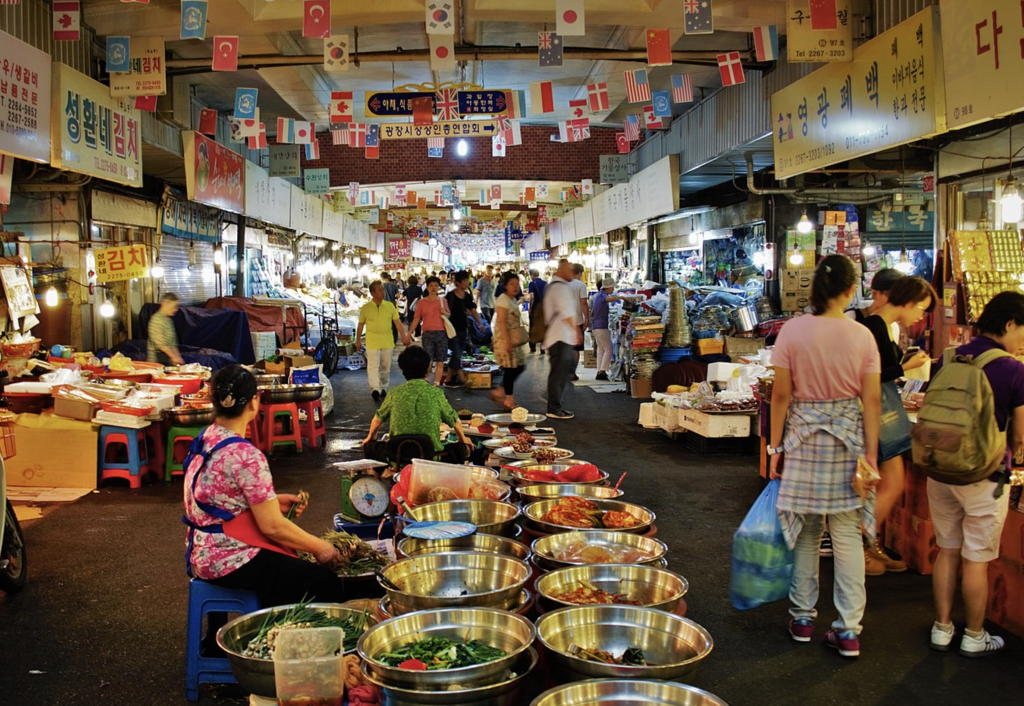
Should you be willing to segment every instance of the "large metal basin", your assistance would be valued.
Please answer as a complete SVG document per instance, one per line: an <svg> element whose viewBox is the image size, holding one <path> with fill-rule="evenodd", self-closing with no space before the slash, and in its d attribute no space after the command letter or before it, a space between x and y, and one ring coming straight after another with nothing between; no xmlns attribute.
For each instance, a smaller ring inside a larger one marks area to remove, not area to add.
<svg viewBox="0 0 1024 706"><path fill-rule="evenodd" d="M545 610L552 610L579 605L556 597L559 592L575 590L583 583L608 592L624 594L629 600L638 601L644 606L667 611L674 611L688 590L688 582L684 577L662 568L624 564L598 564L560 569L546 574L537 579L535 586L538 598Z"/></svg>
<svg viewBox="0 0 1024 706"><path fill-rule="evenodd" d="M214 423L215 415L215 410L211 403L208 407L197 408L195 407L175 407L167 410L167 414L170 421L177 426L206 426Z"/></svg>
<svg viewBox="0 0 1024 706"><path fill-rule="evenodd" d="M629 554L632 552L650 557L633 561L627 561L622 563L656 566L660 564L669 549L665 543L655 538L613 530L586 530L585 539L587 546L606 550L614 554L621 554L628 558L638 558ZM551 570L575 566L582 566L597 563L616 563L603 556L596 557L601 561L566 560L557 558L560 553L560 549L568 539L568 533L559 533L536 539L531 546L534 558L540 567Z"/></svg>
<svg viewBox="0 0 1024 706"><path fill-rule="evenodd" d="M692 686L670 682L647 680L593 679L557 687L544 692L531 702L530 706L729 706L726 702L714 695Z"/></svg>
<svg viewBox="0 0 1024 706"><path fill-rule="evenodd" d="M478 606L509 609L514 606L531 573L529 566L522 560L496 554L467 551L436 553L410 557L396 562L382 569L382 576L397 586L398 590L389 587L384 581L378 580L387 593L392 611L399 615L420 610L466 606Z"/></svg>
<svg viewBox="0 0 1024 706"><path fill-rule="evenodd" d="M686 682L693 677L701 661L706 658L713 648L713 641L709 633L695 622L666 611L632 606L599 605L566 608L542 615L536 622L538 639L548 650L552 672L567 681L595 678L659 679ZM586 660L570 654L570 646L575 644L588 649L599 649L619 656L629 647L641 648L650 666L613 665Z"/></svg>
<svg viewBox="0 0 1024 706"><path fill-rule="evenodd" d="M521 486L517 488L517 492L523 502L527 504L542 500L573 496L603 499L614 499L622 496L624 491L592 484L578 484L547 483L541 484Z"/></svg>
<svg viewBox="0 0 1024 706"><path fill-rule="evenodd" d="M477 533L473 535L458 538L435 540L427 540L408 537L399 541L396 550L399 555L408 557L442 552L463 551L469 551L491 553L513 557L524 561L528 559L531 553L530 548L524 544L515 540L495 535Z"/></svg>
<svg viewBox="0 0 1024 706"><path fill-rule="evenodd" d="M476 525L478 533L508 536L513 532L513 528L522 510L516 505L505 501L473 500L454 500L423 504L412 509L412 517L416 522L450 520L468 522Z"/></svg>
<svg viewBox="0 0 1024 706"><path fill-rule="evenodd" d="M357 643L357 651L372 676L386 685L408 689L440 691L454 685L473 687L489 685L503 680L503 675L533 643L536 633L534 625L524 617L504 610L484 608L459 608L415 612L393 618L368 629ZM442 637L455 641L477 640L506 652L506 657L489 663L447 670L421 671L391 667L376 660L378 656L413 642L432 637Z"/></svg>
<svg viewBox="0 0 1024 706"><path fill-rule="evenodd" d="M645 507L617 500L606 500L587 498L604 511L623 511L628 512L641 521L636 526L627 528L612 528L617 531L635 534L642 534L647 532L656 519L654 512ZM544 500L529 504L524 509L523 513L526 518L528 526L540 532L555 533L575 530L586 531L593 531L590 529L557 524L545 521L541 519L547 512L560 502L560 499ZM612 529L602 527L594 529Z"/></svg>
<svg viewBox="0 0 1024 706"><path fill-rule="evenodd" d="M295 402L312 402L320 399L325 385L317 383L311 383L309 384L298 384L293 386L296 388L295 395Z"/></svg>
<svg viewBox="0 0 1024 706"><path fill-rule="evenodd" d="M279 404L291 402L295 402L299 386L290 384L282 385L258 386L258 390L261 396L261 401L266 404Z"/></svg>
<svg viewBox="0 0 1024 706"><path fill-rule="evenodd" d="M549 463L542 463L531 459L504 464L511 469L518 469L512 471L513 477L518 485L533 485L560 484L560 481L532 480L523 475L528 471L533 470L560 473L572 466L591 463L585 460L572 458L562 458ZM573 482L582 485L600 485L607 481L609 474L605 471L599 469L599 477L593 481Z"/></svg>

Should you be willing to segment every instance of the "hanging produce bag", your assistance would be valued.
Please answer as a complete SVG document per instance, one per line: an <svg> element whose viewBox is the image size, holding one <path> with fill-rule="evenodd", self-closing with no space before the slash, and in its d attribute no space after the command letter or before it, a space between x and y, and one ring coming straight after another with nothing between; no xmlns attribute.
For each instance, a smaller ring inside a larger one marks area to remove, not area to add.
<svg viewBox="0 0 1024 706"><path fill-rule="evenodd" d="M734 535L732 555L732 570L730 588L730 601L737 610L747 610L787 597L793 569L793 551L787 547L776 507L778 499L780 480L771 480L757 500Z"/></svg>

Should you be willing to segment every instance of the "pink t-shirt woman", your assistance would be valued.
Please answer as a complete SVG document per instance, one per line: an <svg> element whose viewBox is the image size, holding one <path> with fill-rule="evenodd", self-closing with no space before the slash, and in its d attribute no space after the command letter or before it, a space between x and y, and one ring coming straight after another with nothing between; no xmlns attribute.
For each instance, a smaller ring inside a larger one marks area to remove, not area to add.
<svg viewBox="0 0 1024 706"><path fill-rule="evenodd" d="M418 302L416 306L416 313L420 318L422 322L422 331L444 331L445 329L442 317L442 305L443 300L439 297L432 300L427 297L423 297Z"/></svg>

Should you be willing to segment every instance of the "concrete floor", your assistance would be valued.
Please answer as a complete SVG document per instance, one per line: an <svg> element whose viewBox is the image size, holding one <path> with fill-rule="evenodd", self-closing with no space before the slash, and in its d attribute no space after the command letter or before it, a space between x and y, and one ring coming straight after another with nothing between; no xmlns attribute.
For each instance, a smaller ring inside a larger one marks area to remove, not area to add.
<svg viewBox="0 0 1024 706"><path fill-rule="evenodd" d="M658 515L659 536L670 546L670 567L690 580L689 616L709 630L716 644L694 683L733 704L887 704L1022 703L1024 641L1011 637L1006 653L982 661L928 651L927 640L931 620L930 579L912 573L867 579L869 600L860 660L845 660L816 642L799 646L787 637L785 601L740 614L727 601L731 536L762 488L754 457L698 456L685 452L683 443L637 426L639 402L623 394L599 394L582 386L569 393L565 406L577 414L575 420L555 422L560 443L617 477L628 470L623 487L629 500L652 508ZM184 646L187 587L184 571L180 479L135 490L113 486L55 510L25 529L30 565L28 587L17 597L0 595L0 704L7 706L103 705L120 706L183 705ZM301 523L313 532L325 530L337 509L339 486L329 463L355 457L374 407L362 372L340 372L333 378L338 406L330 421L328 449L271 461L279 491L309 490L313 501ZM546 364L532 355L528 371L520 380L518 400L530 409L541 410ZM454 406L489 412L494 408L484 392L448 391ZM832 618L830 561L824 560L819 636ZM230 689L205 686L200 703L244 704ZM401 382L396 366L393 384Z"/></svg>

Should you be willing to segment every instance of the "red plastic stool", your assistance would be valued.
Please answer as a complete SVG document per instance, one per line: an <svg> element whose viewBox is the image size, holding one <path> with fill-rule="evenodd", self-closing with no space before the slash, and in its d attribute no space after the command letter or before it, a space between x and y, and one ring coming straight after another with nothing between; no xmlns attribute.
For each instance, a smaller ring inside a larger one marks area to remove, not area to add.
<svg viewBox="0 0 1024 706"><path fill-rule="evenodd" d="M152 422L144 430L147 453L153 471L158 479L163 474L165 465L165 430L162 422Z"/></svg>
<svg viewBox="0 0 1024 706"><path fill-rule="evenodd" d="M300 432L303 442L311 448L319 448L321 437L325 447L327 443L327 436L323 408L320 400L296 403L300 414ZM302 423L301 418L304 411L306 420Z"/></svg>
<svg viewBox="0 0 1024 706"><path fill-rule="evenodd" d="M302 440L300 429L297 404L293 402L285 403L267 404L261 405L261 412L263 419L262 439L265 453L273 454L278 446L293 444L297 453L302 453ZM277 431L277 421L281 420L281 431Z"/></svg>
<svg viewBox="0 0 1024 706"><path fill-rule="evenodd" d="M262 420L260 416L259 416L248 423L245 434L245 438L251 441L253 445L261 451L265 451L262 432Z"/></svg>

